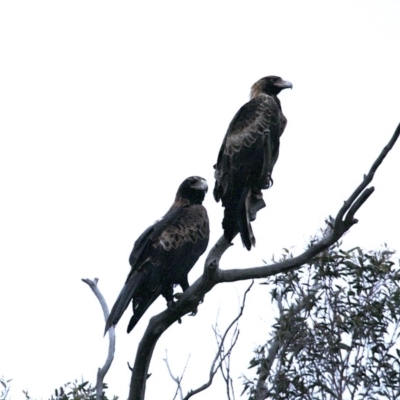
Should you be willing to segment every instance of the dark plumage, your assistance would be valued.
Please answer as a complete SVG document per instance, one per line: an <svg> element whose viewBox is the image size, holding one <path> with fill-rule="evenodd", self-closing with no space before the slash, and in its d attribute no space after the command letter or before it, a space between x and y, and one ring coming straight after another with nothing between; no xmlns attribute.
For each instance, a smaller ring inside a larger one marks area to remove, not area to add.
<svg viewBox="0 0 400 400"><path fill-rule="evenodd" d="M250 101L241 107L234 117L229 126L221 147L215 167L215 180L214 197L217 202L221 199L224 210L223 226L225 238L230 242L239 231L244 245L249 251L255 244L255 239L250 222L255 219L257 211L265 206L261 190L269 188L272 184L271 175L279 154L279 139L285 128L287 120L282 112L281 105L277 96L284 88L292 88L292 84L276 76L267 76L256 82L251 89Z"/></svg>
<svg viewBox="0 0 400 400"><path fill-rule="evenodd" d="M116 325L131 301L133 305L133 314L127 329L128 333L132 330L144 313L159 295L163 295L169 304L173 299L173 291L174 285L179 284L184 292L189 286L187 276L192 267L207 248L209 237L209 223L206 209L201 205L208 188L205 179L197 176L186 178L178 189L174 203L164 217L145 230L135 243L129 259L131 269L124 286L115 303L107 320L105 333L112 325Z"/></svg>

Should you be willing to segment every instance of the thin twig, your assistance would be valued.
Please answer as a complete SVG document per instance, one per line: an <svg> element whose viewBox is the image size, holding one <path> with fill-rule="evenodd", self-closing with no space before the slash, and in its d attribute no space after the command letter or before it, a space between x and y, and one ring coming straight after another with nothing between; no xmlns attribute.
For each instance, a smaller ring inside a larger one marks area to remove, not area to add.
<svg viewBox="0 0 400 400"><path fill-rule="evenodd" d="M232 337L230 346L227 352L226 351L227 356L222 360L223 362L220 370L224 380L226 384L227 400L231 400L231 393L235 400L235 395L233 385L233 381L231 377L230 370L230 363L231 359L232 351L238 339L240 331L239 331L237 323ZM224 370L225 367L225 372Z"/></svg>
<svg viewBox="0 0 400 400"><path fill-rule="evenodd" d="M165 351L166 354L164 359L163 360L166 364L169 374L172 379L177 385L176 393L175 394L173 398L173 400L175 399L179 391L181 400L183 399L183 395L181 383L187 367L190 357L190 353L189 355L184 368L180 377L174 377L174 376L169 365L168 358L168 354L166 349Z"/></svg>
<svg viewBox="0 0 400 400"><path fill-rule="evenodd" d="M103 392L103 385L104 379L112 363L114 358L115 348L115 342L116 340L114 327L113 326L108 330L109 338L109 345L107 358L102 368L98 368L97 374L96 389L96 400L101 400ZM109 310L106 302L104 298L97 285L98 281L98 277L93 280L87 279L82 279L83 282L89 285L89 286L99 301L102 309L105 321L107 321L109 314Z"/></svg>
<svg viewBox="0 0 400 400"><path fill-rule="evenodd" d="M211 365L209 376L209 380L204 384L198 388L194 390L192 390L185 396L183 400L187 400L194 395L203 391L211 386L214 377L218 370L222 368L222 364L224 360L230 352L236 343L238 332L236 338L228 351L223 357L222 354L225 340L230 330L237 322L243 314L244 309L246 300L246 296L251 289L254 283L254 280L250 285L246 290L244 294L242 304L239 313L235 318L229 325L221 338L216 355ZM216 365L219 358L220 362Z"/></svg>

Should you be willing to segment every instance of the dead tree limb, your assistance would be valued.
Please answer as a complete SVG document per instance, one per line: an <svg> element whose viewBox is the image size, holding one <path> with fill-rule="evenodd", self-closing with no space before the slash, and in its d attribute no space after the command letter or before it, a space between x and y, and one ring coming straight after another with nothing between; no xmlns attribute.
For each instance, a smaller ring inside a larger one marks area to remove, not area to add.
<svg viewBox="0 0 400 400"><path fill-rule="evenodd" d="M186 314L192 312L204 298L207 293L217 284L244 280L265 278L276 274L293 270L300 267L309 261L319 253L327 249L336 242L358 221L354 218L356 213L374 191L373 187L366 188L372 180L376 171L396 142L400 134L400 123L391 139L381 152L378 157L361 183L344 203L334 219L329 222L330 229L322 239L314 243L301 255L274 264L251 268L221 270L218 265L223 254L231 246L222 235L211 250L206 260L203 275L183 293L174 306L151 318L148 326L138 348L132 374L128 400L144 400L148 370L154 348L160 336L171 325Z"/></svg>
<svg viewBox="0 0 400 400"><path fill-rule="evenodd" d="M235 337L231 345L226 353L222 354L223 352L225 340L231 328L236 324L243 314L245 306L246 298L247 294L251 289L254 283L254 280L246 290L243 296L243 300L240 309L239 314L235 318L229 325L222 336L219 341L218 350L211 365L209 376L209 380L198 388L189 392L182 400L187 400L196 394L201 392L205 390L211 386L214 377L218 370L222 369L222 365L224 361L229 354L236 343L239 332L237 332Z"/></svg>
<svg viewBox="0 0 400 400"><path fill-rule="evenodd" d="M96 387L96 400L101 400L103 392L103 386L104 378L108 371L111 365L114 358L115 350L115 342L116 340L114 327L113 326L108 330L109 338L109 345L107 358L102 368L98 368L97 374ZM99 301L102 308L105 321L107 321L109 314L109 310L106 302L104 298L97 285L98 281L98 277L93 280L87 279L81 279L84 283L88 284Z"/></svg>
<svg viewBox="0 0 400 400"><path fill-rule="evenodd" d="M165 363L167 367L169 374L172 379L177 385L176 393L175 394L173 398L173 400L177 397L178 393L180 394L180 399L182 400L183 398L183 392L181 383L190 359L190 353L182 373L180 377L179 376L175 377L173 374L171 369L169 365L167 349L165 352L165 357L163 360Z"/></svg>

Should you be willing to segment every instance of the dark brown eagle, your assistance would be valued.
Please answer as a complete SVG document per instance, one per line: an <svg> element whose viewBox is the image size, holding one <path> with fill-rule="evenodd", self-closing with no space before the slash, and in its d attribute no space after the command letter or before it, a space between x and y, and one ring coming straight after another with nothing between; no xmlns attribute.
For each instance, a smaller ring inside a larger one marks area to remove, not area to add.
<svg viewBox="0 0 400 400"><path fill-rule="evenodd" d="M251 89L250 101L241 107L234 117L229 126L221 147L215 167L215 180L214 197L217 202L221 199L224 210L223 228L225 238L230 242L239 231L244 245L249 251L255 244L255 239L250 222L255 219L257 211L265 206L261 190L269 188L272 184L272 172L279 154L279 139L285 128L287 120L282 112L281 104L277 96L283 89L292 88L292 83L283 80L276 76L267 76L256 82Z"/></svg>
<svg viewBox="0 0 400 400"><path fill-rule="evenodd" d="M184 291L189 287L188 280L188 273L207 248L209 237L209 222L206 209L202 205L208 186L206 180L197 176L185 179L178 189L174 203L164 217L145 230L136 241L129 259L131 269L124 286L116 301L106 322L105 333L111 326L116 325L131 301L133 306L133 313L127 329L128 333L132 330L148 308L156 299L159 295L163 295L170 305L173 301L173 288L178 283Z"/></svg>

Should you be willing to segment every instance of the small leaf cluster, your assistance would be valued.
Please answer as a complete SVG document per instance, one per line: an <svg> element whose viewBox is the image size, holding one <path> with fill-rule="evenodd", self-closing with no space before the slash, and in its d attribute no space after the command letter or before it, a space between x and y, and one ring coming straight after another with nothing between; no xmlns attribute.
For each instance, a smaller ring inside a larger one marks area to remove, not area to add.
<svg viewBox="0 0 400 400"><path fill-rule="evenodd" d="M55 389L49 400L96 400L96 388L94 387L87 381L80 383L76 380L73 382L68 382L59 388ZM109 400L105 393L105 389L108 388L107 384L103 384L103 393L101 399L104 400ZM25 400L34 400L27 391L24 390ZM110 399L112 400L116 400L119 398L115 396Z"/></svg>

